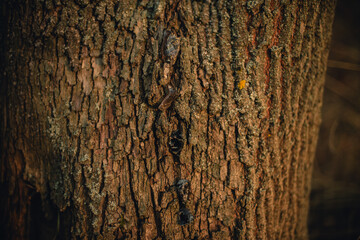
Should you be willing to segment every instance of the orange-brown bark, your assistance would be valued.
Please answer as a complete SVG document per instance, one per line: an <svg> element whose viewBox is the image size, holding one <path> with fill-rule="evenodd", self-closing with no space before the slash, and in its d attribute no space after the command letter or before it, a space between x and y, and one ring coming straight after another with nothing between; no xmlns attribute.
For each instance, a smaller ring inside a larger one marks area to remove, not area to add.
<svg viewBox="0 0 360 240"><path fill-rule="evenodd" d="M322 92L334 7L333 0L319 1L116 1L38 1L21 1L19 6L9 0L5 5L8 30L3 47L6 52L3 66L2 127L1 181L6 193L6 228L11 238L27 238L34 223L29 212L30 206L40 203L31 200L30 191L39 193L43 211L37 214L53 220L52 231L48 237L100 239L305 239L307 234L306 226L311 170L320 119ZM33 190L26 191L25 180ZM175 48L179 38L179 53Z"/></svg>

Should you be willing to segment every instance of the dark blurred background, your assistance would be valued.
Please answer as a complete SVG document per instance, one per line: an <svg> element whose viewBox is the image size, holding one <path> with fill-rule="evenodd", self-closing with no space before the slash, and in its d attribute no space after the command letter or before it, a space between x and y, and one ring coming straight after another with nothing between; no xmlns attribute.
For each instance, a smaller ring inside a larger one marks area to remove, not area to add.
<svg viewBox="0 0 360 240"><path fill-rule="evenodd" d="M360 0L338 0L333 30L332 41L327 70L322 113L322 120L314 168L309 218L309 235L311 240L329 240L336 239L345 240L349 239L356 240L360 235Z"/></svg>

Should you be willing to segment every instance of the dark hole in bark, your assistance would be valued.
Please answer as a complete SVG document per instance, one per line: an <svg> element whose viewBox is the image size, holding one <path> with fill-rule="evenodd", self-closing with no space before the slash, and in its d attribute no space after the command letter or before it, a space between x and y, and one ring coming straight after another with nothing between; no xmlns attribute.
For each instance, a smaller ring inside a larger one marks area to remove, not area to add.
<svg viewBox="0 0 360 240"><path fill-rule="evenodd" d="M179 213L178 224L183 226L184 225L190 224L192 222L194 217L193 216L187 208L184 207L180 209Z"/></svg>
<svg viewBox="0 0 360 240"><path fill-rule="evenodd" d="M169 144L168 142L169 146L170 152L175 155L179 155L184 145L184 141L180 133L178 131L173 133L172 133L170 137Z"/></svg>
<svg viewBox="0 0 360 240"><path fill-rule="evenodd" d="M184 203L188 200L188 196L190 191L190 185L188 180L184 179L180 179L176 184L176 188L178 196L180 202Z"/></svg>

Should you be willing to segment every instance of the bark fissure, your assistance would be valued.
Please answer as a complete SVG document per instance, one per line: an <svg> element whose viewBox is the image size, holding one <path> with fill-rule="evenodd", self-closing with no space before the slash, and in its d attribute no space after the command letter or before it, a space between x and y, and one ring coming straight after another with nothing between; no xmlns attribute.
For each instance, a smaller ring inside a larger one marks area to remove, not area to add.
<svg viewBox="0 0 360 240"><path fill-rule="evenodd" d="M128 165L129 183L130 188L131 198L134 204L136 216L137 231L136 229L137 237L137 239L140 240L141 238L142 224L140 216L138 202L135 196L134 190L133 183L132 184L133 179L131 167L131 162L130 158L127 158Z"/></svg>

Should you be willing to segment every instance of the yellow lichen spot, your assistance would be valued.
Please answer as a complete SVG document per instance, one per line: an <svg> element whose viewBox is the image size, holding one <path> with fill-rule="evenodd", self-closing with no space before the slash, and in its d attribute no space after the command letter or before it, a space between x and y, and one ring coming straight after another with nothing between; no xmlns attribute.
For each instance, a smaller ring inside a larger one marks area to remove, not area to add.
<svg viewBox="0 0 360 240"><path fill-rule="evenodd" d="M241 80L238 85L238 87L240 90L244 88L246 83L246 81L245 80Z"/></svg>

